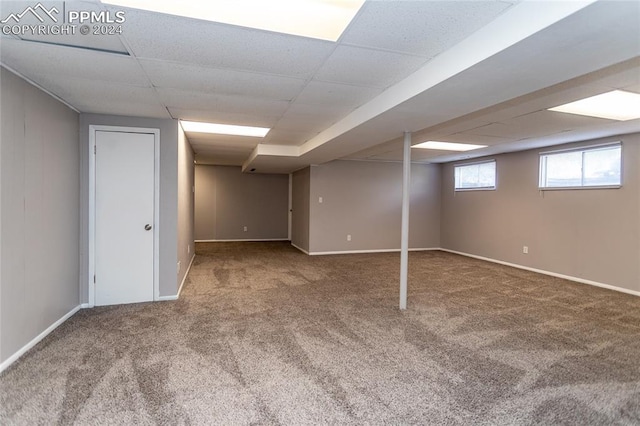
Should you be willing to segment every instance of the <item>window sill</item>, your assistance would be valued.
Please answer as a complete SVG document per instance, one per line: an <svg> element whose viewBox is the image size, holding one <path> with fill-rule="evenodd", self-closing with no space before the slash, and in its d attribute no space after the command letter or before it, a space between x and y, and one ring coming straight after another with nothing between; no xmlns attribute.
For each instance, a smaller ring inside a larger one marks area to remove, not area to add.
<svg viewBox="0 0 640 426"><path fill-rule="evenodd" d="M454 189L454 192L463 192L482 191L494 191L498 188L494 187L487 187L485 188L458 188Z"/></svg>
<svg viewBox="0 0 640 426"><path fill-rule="evenodd" d="M555 191L562 190L560 191L573 190L586 190L609 189L618 189L622 188L622 185L608 185L606 186L590 186L568 187L539 187L538 190L541 191Z"/></svg>

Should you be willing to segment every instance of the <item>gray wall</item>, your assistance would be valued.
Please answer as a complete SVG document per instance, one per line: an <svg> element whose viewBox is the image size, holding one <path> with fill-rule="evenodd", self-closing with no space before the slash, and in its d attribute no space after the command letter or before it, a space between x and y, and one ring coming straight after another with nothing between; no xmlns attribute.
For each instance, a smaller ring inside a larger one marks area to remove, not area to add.
<svg viewBox="0 0 640 426"><path fill-rule="evenodd" d="M0 362L4 361L66 314L80 304L78 283L79 275L79 167L78 114L12 73L0 68L1 115L0 156L1 165L0 194L0 247Z"/></svg>
<svg viewBox="0 0 640 426"><path fill-rule="evenodd" d="M187 272L187 270L192 258L195 254L194 247L194 153L190 144L185 135L181 126L178 126L178 217L177 254L181 267L178 276L177 284L179 287Z"/></svg>
<svg viewBox="0 0 640 426"><path fill-rule="evenodd" d="M243 174L240 167L197 165L195 169L195 240L239 240L288 239L288 175L280 174ZM246 225L247 231L243 230Z"/></svg>
<svg viewBox="0 0 640 426"><path fill-rule="evenodd" d="M203 166L195 165L195 240L212 240L216 239L216 224L217 220L216 191L217 186L216 175L216 166Z"/></svg>
<svg viewBox="0 0 640 426"><path fill-rule="evenodd" d="M387 250L400 248L402 188L402 164L393 162L335 161L325 164L311 167L310 212L310 252L365 250ZM439 248L440 242L440 167L436 165L428 165L413 163L412 167L411 180L410 236L409 248ZM347 234L351 234L352 240L347 242ZM323 203L319 203L319 197L323 197Z"/></svg>
<svg viewBox="0 0 640 426"><path fill-rule="evenodd" d="M178 177L178 121L169 119L158 119L92 114L81 114L80 118L81 192L81 253L81 274L80 279L81 299L84 303L88 301L87 287L88 279L88 251L89 247L88 230L89 182L89 125L102 125L147 128L160 129L160 172L159 253L160 272L159 283L160 296L171 296L177 293L176 269L177 259L176 249L177 245L177 225L178 203L177 187Z"/></svg>
<svg viewBox="0 0 640 426"><path fill-rule="evenodd" d="M442 195L442 247L449 249L638 291L640 287L640 135L636 134L592 142L623 140L623 185L621 189L606 189L538 191L539 152L550 149L529 151L496 156L498 181L496 191L454 192L453 163L443 166ZM522 249L526 244L530 254L523 254ZM551 149L585 145L573 144Z"/></svg>
<svg viewBox="0 0 640 426"><path fill-rule="evenodd" d="M309 250L309 235L310 213L310 179L311 173L309 167L296 171L292 176L292 219L291 240L292 244L308 252Z"/></svg>

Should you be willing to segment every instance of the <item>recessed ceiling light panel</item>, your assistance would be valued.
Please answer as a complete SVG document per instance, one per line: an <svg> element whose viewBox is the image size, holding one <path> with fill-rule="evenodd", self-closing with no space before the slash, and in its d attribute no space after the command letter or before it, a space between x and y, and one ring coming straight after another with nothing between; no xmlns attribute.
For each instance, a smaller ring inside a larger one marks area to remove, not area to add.
<svg viewBox="0 0 640 426"><path fill-rule="evenodd" d="M623 121L640 118L640 94L619 90L615 90L610 92L605 93L555 107L548 110L552 111L561 112L614 120Z"/></svg>
<svg viewBox="0 0 640 426"><path fill-rule="evenodd" d="M104 0L102 3L204 20L241 26L331 41L337 41L366 0L207 0Z"/></svg>
<svg viewBox="0 0 640 426"><path fill-rule="evenodd" d="M487 147L487 145L480 145L461 143L444 142L434 141L429 141L414 145L413 144L412 148L428 149L436 150L457 151L468 151L481 148Z"/></svg>
<svg viewBox="0 0 640 426"><path fill-rule="evenodd" d="M204 133L256 137L264 137L269 132L270 128L243 126L223 124L199 122L185 121L181 120L180 122L185 132Z"/></svg>

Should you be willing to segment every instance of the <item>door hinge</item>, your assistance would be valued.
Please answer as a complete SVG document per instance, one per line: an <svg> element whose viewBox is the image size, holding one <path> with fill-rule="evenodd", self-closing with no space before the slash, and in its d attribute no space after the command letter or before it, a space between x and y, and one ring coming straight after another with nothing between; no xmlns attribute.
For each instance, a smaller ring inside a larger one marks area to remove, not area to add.
<svg viewBox="0 0 640 426"><path fill-rule="evenodd" d="M94 154L98 153L97 152L97 147L98 146L94 145Z"/></svg>
<svg viewBox="0 0 640 426"><path fill-rule="evenodd" d="M96 274L95 276L94 274L93 279L94 285L96 282Z"/></svg>

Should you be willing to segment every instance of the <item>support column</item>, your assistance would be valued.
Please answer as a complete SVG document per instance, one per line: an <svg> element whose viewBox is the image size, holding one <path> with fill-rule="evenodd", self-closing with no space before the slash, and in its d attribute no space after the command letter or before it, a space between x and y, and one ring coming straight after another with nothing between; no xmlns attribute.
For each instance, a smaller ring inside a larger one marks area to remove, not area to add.
<svg viewBox="0 0 640 426"><path fill-rule="evenodd" d="M408 256L409 234L409 219L410 197L410 178L411 156L411 132L404 132L404 139L403 162L403 185L402 208L401 243L400 289L400 297L399 306L401 310L407 309L407 292L408 270Z"/></svg>

